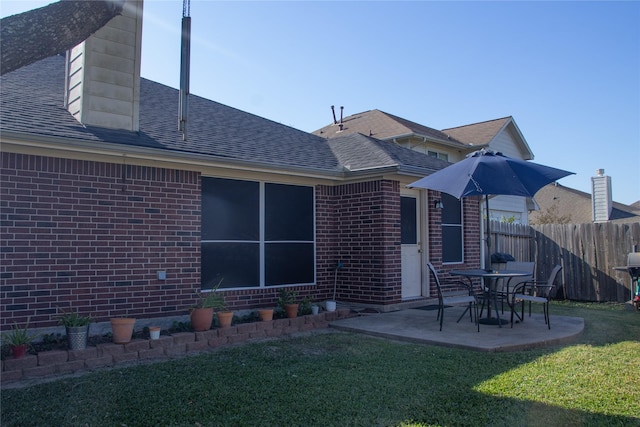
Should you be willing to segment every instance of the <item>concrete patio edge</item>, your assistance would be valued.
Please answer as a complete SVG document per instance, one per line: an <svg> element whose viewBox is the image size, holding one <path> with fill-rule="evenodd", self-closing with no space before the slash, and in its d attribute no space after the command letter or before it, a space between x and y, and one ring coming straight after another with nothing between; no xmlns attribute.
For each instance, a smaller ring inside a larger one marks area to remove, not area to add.
<svg viewBox="0 0 640 427"><path fill-rule="evenodd" d="M568 343L580 336L584 329L584 318L551 315L551 329L547 328L542 315L534 314L530 317L526 316L524 320L513 325L505 325L501 328L493 325L480 325L480 332L476 331L475 325L466 317L457 324L456 320L463 310L457 307L452 307L445 310L443 330L439 331L439 323L436 318L437 311L410 309L378 314L364 315L330 322L330 326L339 330L359 333L411 342L459 348L477 351L494 352L519 351Z"/></svg>

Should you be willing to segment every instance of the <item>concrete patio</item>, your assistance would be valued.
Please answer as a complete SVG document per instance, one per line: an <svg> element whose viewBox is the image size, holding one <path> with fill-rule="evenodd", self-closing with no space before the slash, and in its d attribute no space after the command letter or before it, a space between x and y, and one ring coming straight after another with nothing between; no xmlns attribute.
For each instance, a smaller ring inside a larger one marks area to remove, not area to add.
<svg viewBox="0 0 640 427"><path fill-rule="evenodd" d="M465 308L459 307L450 307L445 310L443 329L439 331L439 322L436 318L437 310L413 308L378 314L366 314L330 322L330 326L340 330L361 333L388 338L426 344L438 345L490 352L517 351L570 342L580 335L584 328L584 319L575 317L559 316L550 314L551 330L546 327L542 314L534 314L530 317L525 313L524 322L515 323L512 329L509 324L501 326L480 324L480 333L466 315L459 323L455 322ZM509 319L509 313L505 312L504 318Z"/></svg>

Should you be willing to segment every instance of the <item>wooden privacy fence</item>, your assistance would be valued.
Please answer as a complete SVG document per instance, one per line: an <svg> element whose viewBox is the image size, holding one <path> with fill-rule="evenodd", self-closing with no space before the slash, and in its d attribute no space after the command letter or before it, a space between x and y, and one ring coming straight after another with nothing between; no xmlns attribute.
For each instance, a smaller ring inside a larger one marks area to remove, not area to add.
<svg viewBox="0 0 640 427"><path fill-rule="evenodd" d="M554 265L559 264L563 267L561 285L556 291L556 297L579 301L612 302L625 302L631 298L631 283L629 274L625 271L617 271L613 267L626 265L628 252L637 251L640 243L640 223L619 224L615 223L555 224L533 225L510 224L492 221L491 230L494 251L512 254L517 261L536 261L536 278L541 279L548 277Z"/></svg>

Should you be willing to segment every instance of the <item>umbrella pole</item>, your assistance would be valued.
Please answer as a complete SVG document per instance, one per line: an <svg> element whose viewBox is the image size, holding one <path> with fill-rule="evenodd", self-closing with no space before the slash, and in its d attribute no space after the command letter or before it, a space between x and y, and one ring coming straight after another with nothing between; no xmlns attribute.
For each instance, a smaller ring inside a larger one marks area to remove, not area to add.
<svg viewBox="0 0 640 427"><path fill-rule="evenodd" d="M491 244L490 223L489 204L488 195L485 195L486 217L486 231L485 229L486 234L485 239L486 237L486 243L487 251L485 255L485 268L487 271L491 270Z"/></svg>

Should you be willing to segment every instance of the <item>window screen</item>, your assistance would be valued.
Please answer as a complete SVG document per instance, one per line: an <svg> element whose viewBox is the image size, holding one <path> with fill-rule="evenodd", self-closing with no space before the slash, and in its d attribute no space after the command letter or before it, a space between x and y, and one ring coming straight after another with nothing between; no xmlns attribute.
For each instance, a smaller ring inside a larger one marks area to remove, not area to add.
<svg viewBox="0 0 640 427"><path fill-rule="evenodd" d="M203 289L209 289L223 279L221 288L256 287L315 283L314 187L277 184L217 178L202 177L202 215L201 276Z"/></svg>

